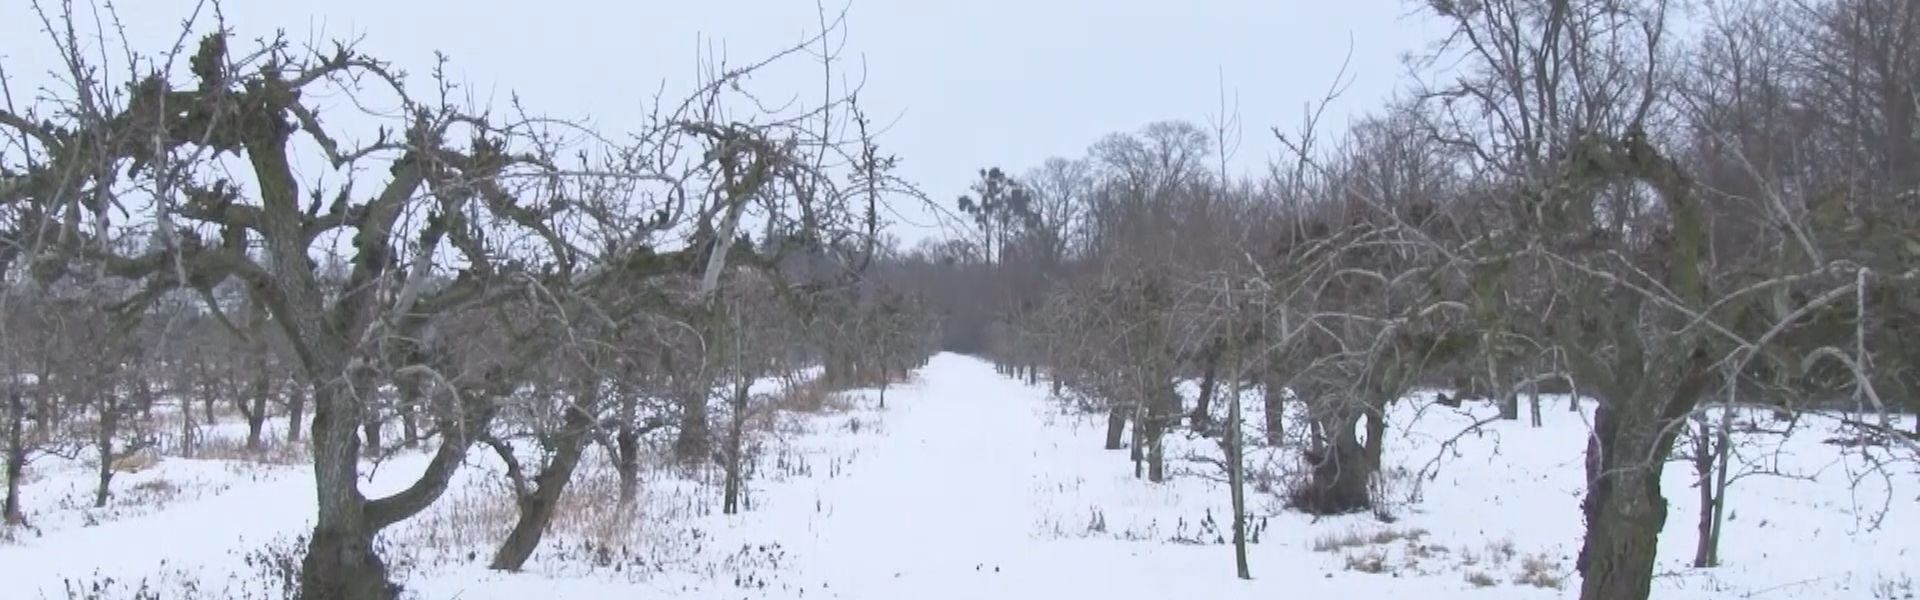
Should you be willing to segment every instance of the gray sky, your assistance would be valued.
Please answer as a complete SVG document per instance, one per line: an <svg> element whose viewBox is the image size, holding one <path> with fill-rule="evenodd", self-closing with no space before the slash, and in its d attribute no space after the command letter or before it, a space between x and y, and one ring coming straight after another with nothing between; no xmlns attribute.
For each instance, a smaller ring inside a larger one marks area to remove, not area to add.
<svg viewBox="0 0 1920 600"><path fill-rule="evenodd" d="M1434 34L1404 0L982 0L958 1L854 0L847 17L843 73L865 68L863 102L876 121L892 124L879 143L903 159L901 174L949 209L979 168L999 165L1019 172L1051 156L1078 157L1098 136L1176 117L1203 124L1218 111L1220 80L1238 100L1244 139L1234 169L1258 170L1278 151L1268 128L1294 129L1308 104L1324 94L1352 43L1351 89L1328 116L1338 126L1353 109L1373 109L1406 81L1400 55L1421 49ZM410 70L417 83L424 80L436 49L451 56L454 77L503 105L512 91L535 109L555 116L590 117L604 129L630 128L641 105L664 85L669 98L678 98L693 80L700 39L723 47L735 63L755 59L818 30L815 4L801 0L723 0L634 2L607 0L334 0L319 2L228 1L225 12L242 37L253 38L283 28L295 40L365 37L362 49ZM45 83L51 48L25 1L0 5L0 55L18 94ZM193 0L122 0L121 14L138 49L154 54L170 45ZM822 83L819 69L802 59L754 81L758 91L784 90L818 99ZM902 222L897 232L910 242L929 233ZM920 210L901 215L926 226L933 220Z"/></svg>

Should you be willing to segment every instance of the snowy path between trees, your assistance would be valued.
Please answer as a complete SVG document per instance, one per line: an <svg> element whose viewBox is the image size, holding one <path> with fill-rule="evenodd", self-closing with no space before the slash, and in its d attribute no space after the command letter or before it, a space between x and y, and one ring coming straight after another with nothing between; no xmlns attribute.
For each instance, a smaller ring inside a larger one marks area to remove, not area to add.
<svg viewBox="0 0 1920 600"><path fill-rule="evenodd" d="M811 549L813 574L839 598L1174 598L1209 590L1208 597L1256 597L1256 587L1233 581L1230 551L1224 546L1192 548L1158 544L1117 544L1111 541L1043 539L1035 519L1036 509L1049 503L1047 483L1079 477L1086 468L1116 472L1131 469L1123 456L1093 448L1068 448L1042 415L1048 407L1041 390L996 375L987 363L948 355L926 368L920 393L901 394L886 417L887 434L855 468L854 475L821 492L832 500L830 515L819 524ZM1061 457L1075 454L1100 460L1094 465Z"/></svg>
<svg viewBox="0 0 1920 600"><path fill-rule="evenodd" d="M1443 409L1422 400L1398 403L1391 417L1382 495L1394 522L1366 514L1319 519L1282 509L1278 493L1295 459L1290 449L1264 449L1249 456L1253 472L1277 474L1267 489L1248 489L1257 542L1251 549L1252 582L1234 578L1226 492L1207 458L1220 455L1216 441L1182 434L1168 438L1173 478L1162 485L1136 479L1125 451L1101 450L1102 416L1066 411L1045 389L999 376L984 360L944 353L888 394L882 410L874 390L853 391L842 410L788 415L766 435L747 512L718 515L718 492L666 469L649 473L638 519L609 544L556 528L522 574L497 573L483 568L510 515L495 459L476 451L440 504L382 536L387 556L410 597L431 599L766 598L926 599L1405 598L1561 598L1578 596L1573 563L1583 528L1579 511L1586 412L1568 412L1565 398L1549 400L1542 429L1511 420L1464 433L1493 408ZM115 506L104 512L73 508L90 496L90 469L83 463L38 462L24 492L40 530L0 542L0 598L70 598L65 586L105 585L101 598L129 598L142 584L165 598L281 598L274 568L247 559L273 547L284 557L312 522L311 479L307 467L168 458L153 469L117 478ZM1919 476L1900 464L1873 477L1813 427L1751 458L1805 478L1754 477L1735 486L1722 568L1689 569L1697 501L1685 463L1668 465L1665 493L1671 504L1660 552L1655 598L1895 598L1912 589ZM415 453L387 461L363 486L370 495L405 486L425 460ZM587 469L575 489L601 489L606 475ZM1248 394L1250 430L1262 422L1257 394Z"/></svg>
<svg viewBox="0 0 1920 600"><path fill-rule="evenodd" d="M1082 417L1062 417L1044 389L997 375L990 364L970 357L940 355L920 373L919 383L890 393L882 433L861 449L847 476L819 485L814 502L776 499L739 526L785 544L796 554L792 570L779 577L796 588L767 596L865 599L1098 598L1109 600L1187 598L1271 598L1282 592L1298 598L1334 598L1351 592L1351 574L1335 578L1312 563L1258 565L1270 572L1252 582L1235 580L1230 545L1190 545L1153 540L1137 542L1086 536L1090 511L1057 510L1063 496L1096 477L1133 490L1109 498L1118 516L1133 502L1164 505L1226 503L1226 496L1193 498L1135 479L1125 453L1101 450L1096 431L1064 428ZM1408 580L1363 576L1374 580L1368 591L1428 598L1433 586ZM1197 521L1206 509L1195 507L1187 518Z"/></svg>

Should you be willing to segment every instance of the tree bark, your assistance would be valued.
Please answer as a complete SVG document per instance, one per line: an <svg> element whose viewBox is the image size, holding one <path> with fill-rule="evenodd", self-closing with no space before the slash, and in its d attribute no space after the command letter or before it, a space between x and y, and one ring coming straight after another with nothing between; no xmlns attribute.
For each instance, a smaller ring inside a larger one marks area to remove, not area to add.
<svg viewBox="0 0 1920 600"><path fill-rule="evenodd" d="M315 386L311 438L314 461L317 504L316 521L302 565L300 597L333 600L388 600L397 596L397 590L389 585L386 566L372 547L378 530L366 517L366 499L357 487L362 409L345 381L337 380Z"/></svg>
<svg viewBox="0 0 1920 600"><path fill-rule="evenodd" d="M1269 446L1280 446L1284 440L1284 402L1286 390L1276 377L1272 377L1263 385L1264 433L1266 441Z"/></svg>
<svg viewBox="0 0 1920 600"><path fill-rule="evenodd" d="M1148 450L1147 455L1148 467L1147 478L1150 482L1159 483L1166 481L1165 437L1177 418L1178 408L1178 396L1169 379L1156 378L1148 410L1146 431Z"/></svg>
<svg viewBox="0 0 1920 600"><path fill-rule="evenodd" d="M179 403L182 412L181 419L182 425L180 443L180 453L183 458L193 458L195 454L195 429L193 416L191 413L192 401L182 398ZM204 386L197 386L202 388L202 393L211 395L210 391L204 389Z"/></svg>
<svg viewBox="0 0 1920 600"><path fill-rule="evenodd" d="M632 507L637 499L640 441L641 433L636 422L638 409L638 400L634 394L622 393L619 410L620 422L614 439L615 468L619 483L619 497L618 504L623 511Z"/></svg>
<svg viewBox="0 0 1920 600"><path fill-rule="evenodd" d="M1702 419L1694 428L1692 461L1695 470L1699 501L1696 550L1692 565L1695 569L1715 566L1714 552L1712 547L1713 529L1714 488L1713 484L1714 462L1711 438L1711 426Z"/></svg>
<svg viewBox="0 0 1920 600"><path fill-rule="evenodd" d="M703 460L708 457L711 446L711 438L708 420L709 412L709 387L703 383L693 390L688 390L682 400L679 431L673 447L676 458L688 462Z"/></svg>
<svg viewBox="0 0 1920 600"><path fill-rule="evenodd" d="M262 450L264 425L267 415L268 399L272 392L271 379L264 360L258 360L252 365L254 370L249 397L236 401L236 407L246 420L248 431L245 445L246 451L256 453Z"/></svg>
<svg viewBox="0 0 1920 600"><path fill-rule="evenodd" d="M1345 514L1369 509L1372 505L1369 486L1376 465L1372 456L1383 448L1375 431L1384 431L1384 421L1372 418L1354 407L1325 407L1326 415L1320 418L1322 433L1314 449L1306 454L1313 470L1305 488L1295 491L1291 500L1295 507L1312 514L1321 515ZM1357 430L1363 419L1367 420L1369 439L1363 445Z"/></svg>
<svg viewBox="0 0 1920 600"><path fill-rule="evenodd" d="M1149 419L1144 408L1147 403L1143 400L1135 403L1130 411L1131 426L1129 431L1130 443L1129 449L1130 459L1134 465L1134 477L1139 478L1145 477L1145 459L1146 435Z"/></svg>
<svg viewBox="0 0 1920 600"><path fill-rule="evenodd" d="M1724 528L1729 480L1729 463L1732 450L1730 436L1731 412L1723 413L1723 418L1715 437L1717 462L1713 508L1711 516L1713 525L1708 539L1709 557L1711 566L1716 566L1720 563L1718 553Z"/></svg>
<svg viewBox="0 0 1920 600"><path fill-rule="evenodd" d="M1189 417L1189 422L1193 430L1204 435L1210 430L1212 425L1211 420L1210 407L1217 383L1217 377L1219 357L1219 351L1210 349L1203 358L1203 375L1196 405Z"/></svg>
<svg viewBox="0 0 1920 600"><path fill-rule="evenodd" d="M358 476L360 435L366 408L358 398L365 398L371 382L340 375L315 388L311 440L315 477L316 519L301 577L300 597L339 600L390 600L398 595L399 587L388 582L385 566L372 547L379 530L418 514L441 496L464 461L473 437L462 432L486 431L497 408L498 389L469 389L457 394L462 405L438 412L446 416L438 422L441 443L420 476L403 491L371 501L358 490ZM512 380L503 376L488 375L481 379L498 383ZM350 373L348 368L337 368L337 372Z"/></svg>
<svg viewBox="0 0 1920 600"><path fill-rule="evenodd" d="M99 407L99 424L95 441L99 463L94 503L95 508L104 508L110 499L111 483L114 474L113 467L115 456L113 441L117 434L119 422L119 405L112 397L113 391L102 395L101 403Z"/></svg>
<svg viewBox="0 0 1920 600"><path fill-rule="evenodd" d="M334 520L323 526L317 524L302 563L300 598L324 598L332 600L390 600L398 597L399 588L388 582L387 567L373 549L374 530L367 526L363 517L355 516Z"/></svg>
<svg viewBox="0 0 1920 600"><path fill-rule="evenodd" d="M384 423L378 412L378 408L370 408L366 411L366 415L363 425L363 441L364 455L370 457L378 457L383 451L383 443Z"/></svg>
<svg viewBox="0 0 1920 600"><path fill-rule="evenodd" d="M303 439L303 429L301 425L306 407L309 385L296 378L292 383L289 390L288 411L288 424L287 439L289 443L300 443Z"/></svg>
<svg viewBox="0 0 1920 600"><path fill-rule="evenodd" d="M20 480L23 475L26 462L24 415L26 408L17 391L8 391L8 420L5 471L7 482L4 503L0 508L0 516L3 516L5 524L15 526L26 523L22 507L20 488Z"/></svg>
<svg viewBox="0 0 1920 600"><path fill-rule="evenodd" d="M1243 419L1241 408L1241 386L1237 378L1228 397L1226 448L1232 517L1232 534L1235 556L1236 575L1241 579L1251 579L1247 553L1247 532L1245 498Z"/></svg>
<svg viewBox="0 0 1920 600"><path fill-rule="evenodd" d="M753 378L745 377L738 383L733 391L730 407L732 413L726 443L726 453L725 476L723 498L723 514L738 514L740 497L744 483L744 424L749 396L749 385Z"/></svg>
<svg viewBox="0 0 1920 600"><path fill-rule="evenodd" d="M1659 536L1667 516L1667 503L1659 489L1659 481L1676 432L1663 432L1657 419L1613 407L1611 403L1630 399L1616 398L1596 409L1595 434L1589 439L1587 463L1588 491L1583 504L1587 529L1577 566L1582 576L1581 600L1645 600L1650 594Z"/></svg>
<svg viewBox="0 0 1920 600"><path fill-rule="evenodd" d="M1542 405L1540 394L1536 383L1529 389L1529 405L1531 426L1535 428L1539 428L1543 426L1542 413L1541 415Z"/></svg>
<svg viewBox="0 0 1920 600"><path fill-rule="evenodd" d="M1115 403L1109 407L1104 448L1108 450L1118 450L1123 448L1124 437L1127 420L1127 409L1123 403Z"/></svg>
<svg viewBox="0 0 1920 600"><path fill-rule="evenodd" d="M422 415L428 409L424 403L425 397L421 381L409 379L397 382L398 399L396 407L402 430L403 446L407 448L418 448L422 442L419 421Z"/></svg>

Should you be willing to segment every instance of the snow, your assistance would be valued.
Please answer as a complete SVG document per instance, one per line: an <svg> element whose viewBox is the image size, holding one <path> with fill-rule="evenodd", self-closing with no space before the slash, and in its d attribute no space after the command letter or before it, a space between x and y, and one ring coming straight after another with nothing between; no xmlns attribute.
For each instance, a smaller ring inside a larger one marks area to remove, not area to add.
<svg viewBox="0 0 1920 600"><path fill-rule="evenodd" d="M1493 407L1446 408L1422 401L1399 402L1391 414L1382 513L1316 518L1283 509L1278 491L1297 467L1293 448L1256 449L1250 456L1252 474L1275 487L1248 493L1259 542L1250 551L1253 581L1234 578L1227 492L1209 458L1221 456L1216 441L1182 434L1168 440L1174 478L1161 485L1134 478L1126 452L1101 450L1103 417L1067 412L1045 389L997 376L987 362L942 354L878 406L875 390L852 391L847 409L783 416L756 436L761 452L748 511L722 516L713 472L659 464L650 468L636 519L562 518L523 574L489 572L484 566L511 513L493 457L476 451L441 504L382 536L386 555L411 595L434 599L670 597L689 598L1338 598L1558 598L1578 595L1573 563L1583 529L1579 508L1588 411L1568 413L1565 398L1547 398L1541 428L1501 420L1469 432ZM18 531L0 546L0 597L65 597L64 587L113 580L113 589L169 589L170 597L268 597L280 585L259 558L287 552L313 519L308 468L170 458L141 473L120 475L114 511L79 510L91 497L91 471L83 461L41 460L24 491L40 531ZM1698 502L1687 463L1669 464L1665 492L1671 506L1661 547L1655 598L1864 598L1911 588L1918 475L1909 462L1869 471L1859 455L1829 444L1817 418L1794 436L1747 457L1805 477L1748 477L1733 486L1720 568L1690 569ZM397 490L424 466L424 454L404 454L374 469L368 493ZM610 476L598 455L576 478L586 513ZM159 480L178 488L166 502L143 502L132 490ZM1532 571L1560 578L1558 589L1515 582ZM1259 432L1258 397L1248 394L1248 432ZM244 435L223 423L216 435Z"/></svg>

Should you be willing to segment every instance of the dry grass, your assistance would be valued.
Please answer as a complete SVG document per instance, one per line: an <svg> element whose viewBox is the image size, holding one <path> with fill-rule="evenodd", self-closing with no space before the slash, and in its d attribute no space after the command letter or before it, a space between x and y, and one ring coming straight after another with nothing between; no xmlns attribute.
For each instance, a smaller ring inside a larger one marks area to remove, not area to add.
<svg viewBox="0 0 1920 600"><path fill-rule="evenodd" d="M196 440L193 457L197 459L247 462L276 465L303 465L311 462L310 447L303 443L291 443L279 438L269 437L263 438L261 448L256 451L246 449L244 439L225 437L211 437Z"/></svg>
<svg viewBox="0 0 1920 600"><path fill-rule="evenodd" d="M112 461L110 469L117 473L139 473L158 464L161 459L155 452L143 450L126 456L121 457Z"/></svg>
<svg viewBox="0 0 1920 600"><path fill-rule="evenodd" d="M1426 535L1427 531L1418 528L1410 529L1385 528L1371 533L1366 533L1356 529L1351 529L1342 533L1321 535L1313 540L1311 549L1316 552L1330 552L1371 545L1382 545L1401 540L1415 540Z"/></svg>
<svg viewBox="0 0 1920 600"><path fill-rule="evenodd" d="M1558 590L1563 588L1565 581L1565 575L1556 563L1544 555L1530 555L1521 560L1521 572L1514 578L1514 583L1542 588Z"/></svg>
<svg viewBox="0 0 1920 600"><path fill-rule="evenodd" d="M1346 569L1365 573L1376 574L1386 571L1387 567L1387 554L1383 549L1373 548L1363 552L1349 553L1345 556Z"/></svg>
<svg viewBox="0 0 1920 600"><path fill-rule="evenodd" d="M791 386L773 398L769 404L770 408L780 412L817 414L824 413L844 413L856 408L852 398L828 385L819 378Z"/></svg>
<svg viewBox="0 0 1920 600"><path fill-rule="evenodd" d="M169 480L162 478L156 478L134 484L118 494L120 504L139 506L152 506L158 508L164 508L166 504L180 495L181 487Z"/></svg>
<svg viewBox="0 0 1920 600"><path fill-rule="evenodd" d="M1462 550L1459 554L1462 564L1471 566L1484 562L1494 565L1502 565L1512 560L1517 553L1514 543L1509 539L1503 539L1498 541L1490 542L1480 551L1470 549Z"/></svg>
<svg viewBox="0 0 1920 600"><path fill-rule="evenodd" d="M490 486L476 488L456 489L445 494L426 511L383 534L383 539L408 562L424 565L430 565L491 559L490 553L504 538L518 515L508 492ZM484 550L490 555L483 557L477 553Z"/></svg>
<svg viewBox="0 0 1920 600"><path fill-rule="evenodd" d="M1494 586L1498 583L1492 576L1482 572L1475 571L1467 574L1465 578L1466 581L1476 587L1482 588Z"/></svg>

